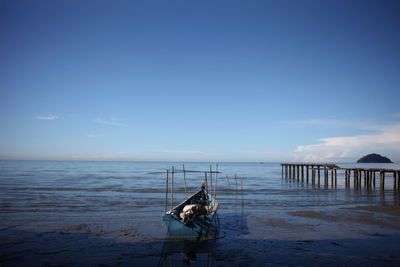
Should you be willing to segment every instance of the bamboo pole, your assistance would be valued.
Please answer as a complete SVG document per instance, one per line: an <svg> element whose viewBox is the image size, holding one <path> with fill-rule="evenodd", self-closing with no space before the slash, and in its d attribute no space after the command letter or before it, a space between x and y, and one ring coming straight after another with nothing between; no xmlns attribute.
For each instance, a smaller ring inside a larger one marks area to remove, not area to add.
<svg viewBox="0 0 400 267"><path fill-rule="evenodd" d="M209 192L211 197L212 195L212 187L213 189L212 182L212 167L210 163L210 189Z"/></svg>
<svg viewBox="0 0 400 267"><path fill-rule="evenodd" d="M203 173L205 174L205 186L206 190L208 190L208 186L207 177L207 172Z"/></svg>
<svg viewBox="0 0 400 267"><path fill-rule="evenodd" d="M217 186L218 178L218 164L216 164L216 175L214 187L214 199L216 199Z"/></svg>
<svg viewBox="0 0 400 267"><path fill-rule="evenodd" d="M186 175L185 166L183 163L183 172L184 178L185 192L185 196L187 199L187 188Z"/></svg>
<svg viewBox="0 0 400 267"><path fill-rule="evenodd" d="M167 168L166 173L166 192L165 207L165 212L167 211L168 205L168 189L169 171Z"/></svg>
<svg viewBox="0 0 400 267"><path fill-rule="evenodd" d="M173 207L174 191L174 166L172 166L171 181L171 210Z"/></svg>
<svg viewBox="0 0 400 267"><path fill-rule="evenodd" d="M234 178L235 177L236 191L236 201L238 197L238 190L237 177L236 172L235 174Z"/></svg>
<svg viewBox="0 0 400 267"><path fill-rule="evenodd" d="M241 182L241 189L242 203L242 209L244 205L243 190L243 178L242 177L240 178Z"/></svg>

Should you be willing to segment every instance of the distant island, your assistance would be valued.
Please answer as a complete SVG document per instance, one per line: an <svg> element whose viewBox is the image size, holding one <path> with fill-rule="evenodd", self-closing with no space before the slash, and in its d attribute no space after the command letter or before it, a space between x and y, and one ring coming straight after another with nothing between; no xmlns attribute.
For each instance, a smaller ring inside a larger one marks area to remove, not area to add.
<svg viewBox="0 0 400 267"><path fill-rule="evenodd" d="M358 163L394 163L388 158L375 153L371 153L373 154L369 154L361 158L356 162Z"/></svg>

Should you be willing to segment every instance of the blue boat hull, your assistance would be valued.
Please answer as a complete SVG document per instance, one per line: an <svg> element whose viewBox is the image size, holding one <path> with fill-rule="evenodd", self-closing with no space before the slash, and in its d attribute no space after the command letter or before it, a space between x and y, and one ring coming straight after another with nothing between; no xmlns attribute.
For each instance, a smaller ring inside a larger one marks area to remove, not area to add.
<svg viewBox="0 0 400 267"><path fill-rule="evenodd" d="M167 228L167 233L171 236L180 236L207 237L215 235L217 231L217 228L213 222L219 204L213 199L211 195L206 192L204 187L185 200L164 214L162 218ZM191 216L189 220L185 220L179 217L179 216L187 205L191 208L196 205L200 205L201 212L197 211L195 216Z"/></svg>
<svg viewBox="0 0 400 267"><path fill-rule="evenodd" d="M203 236L207 237L208 236L214 235L216 231L215 227L212 223L211 219L207 217L203 218L196 218L191 227L184 224L182 220L179 220L175 215L171 215L165 214L167 215L162 216L164 222L167 228L168 235L179 236L192 236L194 237Z"/></svg>

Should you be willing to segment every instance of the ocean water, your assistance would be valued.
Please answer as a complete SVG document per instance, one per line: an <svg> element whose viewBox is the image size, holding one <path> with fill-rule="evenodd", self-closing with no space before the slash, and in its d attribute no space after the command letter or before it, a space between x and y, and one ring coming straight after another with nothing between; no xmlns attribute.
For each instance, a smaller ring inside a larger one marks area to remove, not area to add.
<svg viewBox="0 0 400 267"><path fill-rule="evenodd" d="M297 216L298 212L323 212L329 216L347 216L355 206L395 206L399 204L399 196L393 189L393 179L387 174L385 190L380 190L378 181L377 187L369 190L363 187L359 190L345 188L343 174L339 172L337 187L323 187L323 179L320 187L311 184L294 182L282 177L280 163L218 163L220 173L217 183L217 198L220 204L218 212L220 223L220 233L215 243L196 244L187 257L178 248L182 245L171 245L179 251L165 253L167 236L161 217L166 208L165 197L165 169L170 168L182 169L184 163L187 170L209 170L211 163L143 162L93 162L71 161L0 161L0 228L2 265L22 265L33 260L40 266L53 264L78 265L92 264L121 265L147 261L152 264L167 265L171 262L198 264L224 265L230 262L241 265L255 263L260 256L266 253L262 248L277 246L270 240L279 240L280 252L276 254L268 254L272 263L293 264L290 260L280 262L286 253L285 246L297 246L292 243L307 240L353 239L353 243L363 239L361 231L375 231L376 224L361 225L359 221L337 222ZM183 174L176 174L174 178L174 205L185 198ZM192 193L199 188L204 175L198 174L187 174L187 190ZM397 164L352 164L337 164L342 167L358 166L400 168ZM388 236L398 235L398 229L384 228ZM239 242L247 242L249 250L244 254ZM303 262L310 262L312 258L304 255ZM85 259L78 257L84 251ZM194 260L189 256L193 254L197 255Z"/></svg>

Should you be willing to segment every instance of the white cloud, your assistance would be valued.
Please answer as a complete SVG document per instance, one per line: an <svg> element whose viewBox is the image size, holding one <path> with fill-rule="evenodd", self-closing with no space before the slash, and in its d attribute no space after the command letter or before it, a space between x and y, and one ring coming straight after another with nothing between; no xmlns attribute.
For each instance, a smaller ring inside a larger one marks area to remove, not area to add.
<svg viewBox="0 0 400 267"><path fill-rule="evenodd" d="M396 155L400 154L400 124L396 124L394 125L381 127L377 132L370 134L366 134L353 136L337 137L330 137L318 139L319 143L315 144L298 146L295 151L297 160L312 161L333 161L342 160L347 158L358 157L364 153L381 152L395 153Z"/></svg>
<svg viewBox="0 0 400 267"><path fill-rule="evenodd" d="M41 120L54 120L59 119L59 116L55 115L47 115L43 116L36 116L36 119Z"/></svg>
<svg viewBox="0 0 400 267"><path fill-rule="evenodd" d="M127 127L128 126L123 120L114 118L111 118L107 120L105 120L99 118L95 120L97 123L108 125L115 126Z"/></svg>

